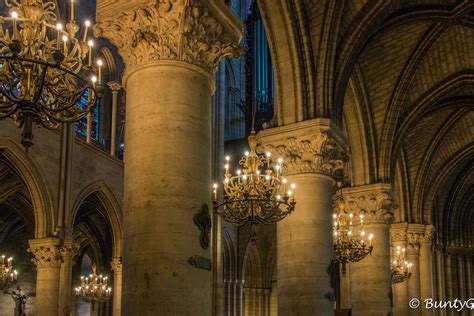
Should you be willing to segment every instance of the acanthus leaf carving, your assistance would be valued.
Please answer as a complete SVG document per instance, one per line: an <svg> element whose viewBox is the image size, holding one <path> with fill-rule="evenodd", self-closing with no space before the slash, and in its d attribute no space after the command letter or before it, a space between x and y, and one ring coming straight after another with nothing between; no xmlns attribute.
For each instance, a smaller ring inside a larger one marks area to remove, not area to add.
<svg viewBox="0 0 474 316"><path fill-rule="evenodd" d="M348 157L344 148L326 131L320 131L304 137L288 137L282 142L274 144L261 144L258 151L270 151L275 156L284 158L283 166L286 170L287 174L308 173L317 173L326 175L337 178L341 178L343 174L344 164L348 161Z"/></svg>
<svg viewBox="0 0 474 316"><path fill-rule="evenodd" d="M52 244L38 245L31 245L30 243L30 248L26 249L30 253L35 257L30 260L34 263L37 268L60 268L61 262L62 262L61 257L60 249L58 244L50 243Z"/></svg>
<svg viewBox="0 0 474 316"><path fill-rule="evenodd" d="M183 61L200 67L209 72L214 72L221 58L227 56L239 56L242 50L238 43L240 38L227 31L218 20L211 16L209 9L196 0L154 0L150 4L139 7L133 10L123 12L113 19L105 19L94 26L94 36L99 37L106 37L117 47L128 69L150 62L162 60Z"/></svg>
<svg viewBox="0 0 474 316"><path fill-rule="evenodd" d="M351 192L353 188L349 188L343 193L348 209L354 214L366 216L367 222L378 223L385 223L389 224L393 222L394 219L393 210L399 207L395 199L389 190L380 190L376 189L359 192Z"/></svg>

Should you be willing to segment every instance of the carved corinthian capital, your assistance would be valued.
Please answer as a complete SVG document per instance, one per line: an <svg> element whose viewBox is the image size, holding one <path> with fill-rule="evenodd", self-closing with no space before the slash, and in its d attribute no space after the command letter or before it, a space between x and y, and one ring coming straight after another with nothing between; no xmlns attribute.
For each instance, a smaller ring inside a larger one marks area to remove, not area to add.
<svg viewBox="0 0 474 316"><path fill-rule="evenodd" d="M154 0L152 1L133 1L107 4L98 4L98 22L94 27L94 36L99 37L107 37L118 49L128 70L132 69L137 66L151 62L164 60L181 61L198 66L209 72L214 72L221 57L229 56L238 56L242 50L238 45L242 37L241 24L225 5L223 1L207 0ZM107 10L121 13L112 15L101 12Z"/></svg>
<svg viewBox="0 0 474 316"><path fill-rule="evenodd" d="M335 128L331 126L329 120L323 119L317 119L303 122L270 129L260 132L258 136L260 144L259 151L269 151L276 157L282 157L284 160L284 166L288 174L307 173L317 173L327 175L333 177L341 177L343 172L344 164L347 160L347 153L344 141Z"/></svg>
<svg viewBox="0 0 474 316"><path fill-rule="evenodd" d="M398 206L391 192L390 185L386 184L373 184L354 187L343 190L343 194L348 210L356 214L363 214L369 222L376 223L386 223L390 224L393 220L393 210L397 208Z"/></svg>
<svg viewBox="0 0 474 316"><path fill-rule="evenodd" d="M59 244L59 239L51 238L46 238L42 239L35 239L29 241L29 248L26 250L31 253L34 257L32 261L38 269L43 268L60 268L61 262L61 256Z"/></svg>

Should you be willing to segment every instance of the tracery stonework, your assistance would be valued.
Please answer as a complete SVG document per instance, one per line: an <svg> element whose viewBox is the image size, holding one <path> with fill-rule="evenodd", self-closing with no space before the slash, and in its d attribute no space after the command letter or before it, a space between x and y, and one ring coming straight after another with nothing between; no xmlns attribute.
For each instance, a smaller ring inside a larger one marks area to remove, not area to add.
<svg viewBox="0 0 474 316"><path fill-rule="evenodd" d="M62 262L61 257L60 249L58 240L51 239L47 240L29 240L30 247L26 250L35 256L31 261L35 264L37 268L60 268L61 262Z"/></svg>
<svg viewBox="0 0 474 316"><path fill-rule="evenodd" d="M284 160L283 165L288 175L302 173L316 173L338 178L342 176L344 165L348 158L343 141L325 119L312 120L307 122L317 121L307 126L303 126L293 136L290 130L285 134L286 126L274 129L276 130L281 129L281 133L271 134L272 129L259 133L260 145L258 149L261 152L270 151L274 157L282 157ZM294 125L306 125L298 123Z"/></svg>
<svg viewBox="0 0 474 316"><path fill-rule="evenodd" d="M394 209L398 208L398 204L393 196L389 186L382 184L376 184L374 185L369 185L344 189L343 194L348 210L354 214L357 219L359 215L364 215L366 221L374 223L385 223L389 224L394 220L393 211Z"/></svg>
<svg viewBox="0 0 474 316"><path fill-rule="evenodd" d="M164 60L183 61L200 67L211 73L215 71L220 59L226 56L238 56L241 52L241 48L238 44L241 38L238 31L225 28L222 23L212 16L209 8L204 5L209 1L197 0L155 0L150 3L119 14L115 17L102 20L94 26L94 36L99 37L106 37L116 46L125 63L128 70L145 63Z"/></svg>

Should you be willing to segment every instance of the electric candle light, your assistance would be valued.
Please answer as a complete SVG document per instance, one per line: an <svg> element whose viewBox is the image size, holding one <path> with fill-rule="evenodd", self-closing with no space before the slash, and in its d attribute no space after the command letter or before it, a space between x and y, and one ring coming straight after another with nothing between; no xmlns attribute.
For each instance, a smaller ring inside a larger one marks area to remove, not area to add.
<svg viewBox="0 0 474 316"><path fill-rule="evenodd" d="M89 50L88 59L89 57L88 64L90 68L92 65L92 48L94 44L95 43L91 40L89 40L88 43Z"/></svg>
<svg viewBox="0 0 474 316"><path fill-rule="evenodd" d="M67 43L68 41L68 37L65 35L62 36L63 44L63 50L65 55L67 55L68 51Z"/></svg>
<svg viewBox="0 0 474 316"><path fill-rule="evenodd" d="M98 83L101 84L102 71L103 61L100 59L97 60L98 70Z"/></svg>
<svg viewBox="0 0 474 316"><path fill-rule="evenodd" d="M88 30L91 24L92 23L88 20L86 20L85 23L85 28L84 32L83 41L85 43L87 39Z"/></svg>
<svg viewBox="0 0 474 316"><path fill-rule="evenodd" d="M13 21L13 38L16 39L17 39L17 26L18 12L14 11L13 10L11 14Z"/></svg>
<svg viewBox="0 0 474 316"><path fill-rule="evenodd" d="M57 39L56 37L57 45L57 50L61 49L60 48L60 35L63 27L61 23L59 23L56 25L57 35Z"/></svg>

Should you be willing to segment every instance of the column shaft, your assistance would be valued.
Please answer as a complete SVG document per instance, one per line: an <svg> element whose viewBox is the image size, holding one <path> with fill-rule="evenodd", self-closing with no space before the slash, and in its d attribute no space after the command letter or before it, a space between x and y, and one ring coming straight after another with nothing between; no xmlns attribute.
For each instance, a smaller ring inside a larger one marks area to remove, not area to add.
<svg viewBox="0 0 474 316"><path fill-rule="evenodd" d="M402 316L409 315L408 296L408 284L409 283L405 282L398 283L392 284L393 294L393 304L394 308L395 316ZM395 252L398 246L402 248L406 248L406 241L395 241L391 243ZM394 258L391 259L394 260Z"/></svg>
<svg viewBox="0 0 474 316"><path fill-rule="evenodd" d="M412 265L410 271L412 276L407 280L408 284L408 300L415 298L420 299L421 295L420 286L420 272L419 251L416 245L409 245L407 259ZM409 315L416 316L421 315L422 308L415 309L409 309Z"/></svg>
<svg viewBox="0 0 474 316"><path fill-rule="evenodd" d="M278 315L327 315L333 312L333 303L324 297L326 293L331 292L329 275L326 271L332 257L332 226L330 225L332 216L332 199L334 180L327 176L316 174L302 174L289 176L289 182L297 183L298 187L295 198L297 199L297 211L278 224L277 237ZM316 251L307 251L312 248Z"/></svg>
<svg viewBox="0 0 474 316"><path fill-rule="evenodd" d="M123 258L124 276L122 309L125 315L209 315L211 311L211 273L201 269L197 270L188 263L187 259L197 254L210 259L210 251L201 249L199 242L199 231L192 219L203 203L209 203L210 173L210 125L211 79L196 67L183 63L164 63L141 69L129 75L127 83L127 119L125 167L124 254ZM183 293L187 303L183 305Z"/></svg>
<svg viewBox="0 0 474 316"><path fill-rule="evenodd" d="M367 316L371 315L375 316L386 315L390 310L390 305L389 294L391 285L390 270L390 251L389 228L388 224L384 223L372 223L366 225L365 231L374 234L373 244L374 248L373 253L359 262L351 263L351 288L352 310L354 316Z"/></svg>
<svg viewBox="0 0 474 316"><path fill-rule="evenodd" d="M431 246L429 242L421 242L420 245L420 289L421 295L420 300L423 302L425 299L430 298L435 299L433 291L433 278L432 265L433 259L432 257ZM429 316L434 314L433 309L422 309L422 316Z"/></svg>

